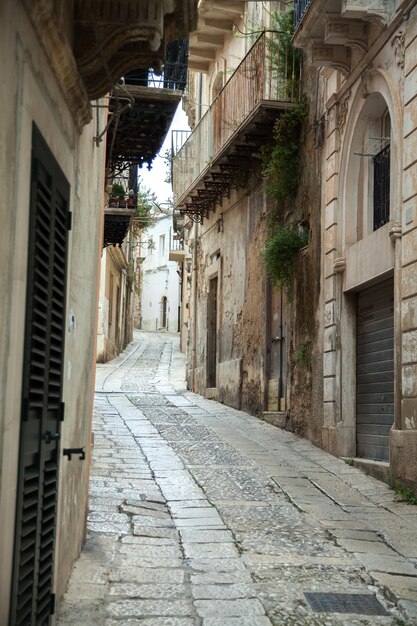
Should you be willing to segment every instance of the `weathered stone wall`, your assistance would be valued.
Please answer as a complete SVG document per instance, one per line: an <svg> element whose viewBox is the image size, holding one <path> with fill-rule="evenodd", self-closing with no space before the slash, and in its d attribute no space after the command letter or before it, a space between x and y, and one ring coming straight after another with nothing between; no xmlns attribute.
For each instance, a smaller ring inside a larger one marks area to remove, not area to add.
<svg viewBox="0 0 417 626"><path fill-rule="evenodd" d="M95 335L101 226L101 215L104 167L104 146L96 147L93 140L96 130L96 121L85 127L81 135L69 110L66 95L61 90L21 2L6 0L0 3L0 59L3 70L0 97L2 120L0 127L0 178L3 195L0 236L2 255L0 278L1 299L0 313L0 508L2 517L0 539L0 624L9 623L8 616L14 540L15 511L21 415L22 373L26 299L31 166L32 127L35 123L70 184L70 203L73 225L69 237L69 246L64 378L65 419L62 426L61 439L63 447L86 446L87 461L69 463L66 458L62 458L59 481L59 501L57 529L56 589L58 597L62 594L72 567L83 542L86 519L92 400L94 381ZM100 129L105 127L104 110L99 109L97 122Z"/></svg>
<svg viewBox="0 0 417 626"><path fill-rule="evenodd" d="M300 140L300 176L298 192L294 201L289 208L287 218L291 223L302 223L309 227L310 232L308 246L299 253L295 276L293 302L287 303L289 320L288 383L289 394L287 427L300 435L306 436L318 445L322 445L321 432L323 419L322 400L322 348L320 314L321 294L321 161L322 150L320 139L315 130L317 84L319 77L315 69L309 68L304 62L302 92L308 100L309 111Z"/></svg>
<svg viewBox="0 0 417 626"><path fill-rule="evenodd" d="M247 243L246 269L247 277L245 288L245 299L242 314L242 333L241 342L243 359L242 372L242 409L259 416L264 408L265 382L264 378L265 356L265 291L266 287L265 272L262 256L266 234L266 225L265 202L263 190L259 187L254 189L249 197L248 204Z"/></svg>
<svg viewBox="0 0 417 626"><path fill-rule="evenodd" d="M227 404L259 415L263 407L264 311L264 272L261 256L265 234L265 223L262 194L259 189L248 193L244 188L232 192L229 199L225 200L217 212L204 221L198 242L197 292L198 296L197 311L196 358L195 389L205 395L207 383L207 298L210 279L217 275L218 280L217 379L216 398ZM222 212L223 218L221 230L216 226ZM193 324L191 320L191 334Z"/></svg>

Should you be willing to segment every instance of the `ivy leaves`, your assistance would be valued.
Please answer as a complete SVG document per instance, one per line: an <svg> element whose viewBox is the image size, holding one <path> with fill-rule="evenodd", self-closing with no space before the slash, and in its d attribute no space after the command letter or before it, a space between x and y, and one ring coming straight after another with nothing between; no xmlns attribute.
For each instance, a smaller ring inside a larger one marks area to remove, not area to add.
<svg viewBox="0 0 417 626"><path fill-rule="evenodd" d="M277 225L274 231L267 240L263 256L267 272L271 279L274 286L286 291L288 301L292 301L292 281L297 257L299 250L308 244L308 232L301 228L295 225L289 226Z"/></svg>

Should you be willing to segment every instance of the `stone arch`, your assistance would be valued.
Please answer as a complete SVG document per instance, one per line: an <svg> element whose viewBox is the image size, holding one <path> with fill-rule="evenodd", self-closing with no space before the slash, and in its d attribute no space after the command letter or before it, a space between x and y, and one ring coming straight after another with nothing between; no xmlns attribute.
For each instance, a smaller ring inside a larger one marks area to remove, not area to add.
<svg viewBox="0 0 417 626"><path fill-rule="evenodd" d="M401 165L400 160L402 136L402 124L400 96L390 77L383 69L369 71L362 84L358 84L352 100L340 151L340 173L338 189L339 207L339 229L338 244L339 250L342 255L347 247L358 241L358 203L361 193L366 194L364 175L364 164L360 157L354 155L355 152L360 152L364 143L364 135L371 122L384 115L385 110L389 111L391 140L390 201L390 220L399 221L399 198L401 198ZM362 176L362 189L357 185ZM356 196L350 192L354 188Z"/></svg>

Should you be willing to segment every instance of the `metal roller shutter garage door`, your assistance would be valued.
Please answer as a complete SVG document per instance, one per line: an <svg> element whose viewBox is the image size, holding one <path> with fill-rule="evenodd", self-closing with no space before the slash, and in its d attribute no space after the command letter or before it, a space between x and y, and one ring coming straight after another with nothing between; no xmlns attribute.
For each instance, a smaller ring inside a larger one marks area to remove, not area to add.
<svg viewBox="0 0 417 626"><path fill-rule="evenodd" d="M357 307L356 387L357 399L357 456L377 460L389 461L389 433L394 420L394 357L393 280L388 280L358 293Z"/></svg>

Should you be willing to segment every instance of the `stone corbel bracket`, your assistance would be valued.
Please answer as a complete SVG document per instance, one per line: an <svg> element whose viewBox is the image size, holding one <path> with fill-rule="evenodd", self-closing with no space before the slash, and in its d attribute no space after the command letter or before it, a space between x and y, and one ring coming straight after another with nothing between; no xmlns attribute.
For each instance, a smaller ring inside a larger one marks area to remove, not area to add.
<svg viewBox="0 0 417 626"><path fill-rule="evenodd" d="M326 44L345 46L358 49L365 53L368 48L368 35L369 25L365 22L361 20L344 19L336 14L328 14L326 17L325 35L324 40Z"/></svg>
<svg viewBox="0 0 417 626"><path fill-rule="evenodd" d="M391 240L391 241L395 242L395 240L400 239L402 236L402 227L400 223L398 222L393 222L389 229L389 236Z"/></svg>
<svg viewBox="0 0 417 626"><path fill-rule="evenodd" d="M310 46L310 61L313 66L318 67L330 67L341 70L345 74L350 71L351 59L350 51L345 45L327 45L321 40L314 40Z"/></svg>
<svg viewBox="0 0 417 626"><path fill-rule="evenodd" d="M340 274L344 272L346 268L346 258L344 257L339 257L334 260L333 267L334 271L336 274Z"/></svg>

